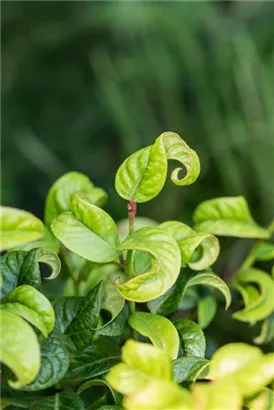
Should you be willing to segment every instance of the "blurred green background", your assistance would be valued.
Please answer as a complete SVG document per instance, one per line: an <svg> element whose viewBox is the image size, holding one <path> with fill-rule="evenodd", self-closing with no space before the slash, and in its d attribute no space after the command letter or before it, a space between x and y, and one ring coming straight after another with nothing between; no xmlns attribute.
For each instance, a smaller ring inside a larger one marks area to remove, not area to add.
<svg viewBox="0 0 274 410"><path fill-rule="evenodd" d="M110 195L107 209L116 220L126 217L126 204L116 193L113 187L115 173L122 160L136 150L150 144L164 131L171 130L179 133L200 156L203 171L197 182L189 187L177 188L168 181L160 197L138 207L138 214L152 217L160 222L166 219L177 219L190 223L193 210L200 201L216 196L245 195L259 224L268 224L272 218L274 205L273 179L274 175L273 94L274 85L273 66L274 44L273 39L274 3L261 1L255 2L226 1L208 2L127 2L121 1L83 2L9 1L1 3L2 13L2 203L29 210L42 218L44 199L53 181L67 171L77 170L88 174L95 184L104 188ZM241 323L229 322L221 313L213 332L225 323L230 338L249 338L250 329ZM239 244L224 253L225 266L232 270L240 262L246 249Z"/></svg>
<svg viewBox="0 0 274 410"><path fill-rule="evenodd" d="M108 2L10 2L2 2L2 202L43 215L43 202L50 186L57 177L70 170L78 170L88 174L95 183L110 193L108 208L116 220L126 215L125 202L119 199L113 188L114 175L121 161L132 152L151 143L162 131L171 130L178 132L200 155L203 172L196 184L182 189L168 183L160 198L139 207L139 214L145 214L161 221L168 218L190 220L193 208L202 200L215 196L244 194L260 223L269 223L274 207L273 182L274 168L273 109L273 36L274 4L270 2L137 2L112 1Z"/></svg>

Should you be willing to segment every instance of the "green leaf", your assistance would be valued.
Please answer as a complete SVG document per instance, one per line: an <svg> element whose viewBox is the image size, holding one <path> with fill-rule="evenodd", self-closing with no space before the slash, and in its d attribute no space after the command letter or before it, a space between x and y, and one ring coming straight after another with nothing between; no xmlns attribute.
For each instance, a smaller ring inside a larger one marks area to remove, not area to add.
<svg viewBox="0 0 274 410"><path fill-rule="evenodd" d="M192 356L196 357L203 358L205 354L206 343L203 331L202 330L199 325L192 321L187 319L176 318L172 320L172 321L178 332L180 340L181 346L181 355L186 356Z"/></svg>
<svg viewBox="0 0 274 410"><path fill-rule="evenodd" d="M159 227L166 230L177 242L181 252L181 260L183 265L187 264L194 270L199 270L206 269L214 263L218 257L220 250L218 239L214 236L208 233L196 232L187 225L176 221L167 221L159 225Z"/></svg>
<svg viewBox="0 0 274 410"><path fill-rule="evenodd" d="M149 218L136 216L134 220L134 230L136 231L142 228L150 226L157 226L158 224L159 223ZM121 242L125 240L128 235L129 229L129 223L128 218L124 219L120 220L122 221L117 222L117 227L120 239Z"/></svg>
<svg viewBox="0 0 274 410"><path fill-rule="evenodd" d="M268 242L258 242L254 247L254 259L258 261L265 261L269 260L274 259L274 243Z"/></svg>
<svg viewBox="0 0 274 410"><path fill-rule="evenodd" d="M267 388L265 388L255 396L248 400L247 400L245 404L249 409L254 410L273 410L274 400L274 392Z"/></svg>
<svg viewBox="0 0 274 410"><path fill-rule="evenodd" d="M240 392L235 383L227 383L220 381L213 382L215 383L210 383L204 384L200 383L196 383L192 386L193 396L194 394L195 409L204 410L213 410L228 409L228 403L229 405L229 409L238 410L242 409L242 396Z"/></svg>
<svg viewBox="0 0 274 410"><path fill-rule="evenodd" d="M23 285L16 288L12 291L3 297L1 305L1 309L20 316L39 329L45 337L51 332L54 326L55 322L55 317L53 308L48 299L41 293L34 288L28 285Z"/></svg>
<svg viewBox="0 0 274 410"><path fill-rule="evenodd" d="M198 320L199 326L203 329L205 329L211 322L214 318L217 310L217 303L215 299L212 295L208 295L208 296L202 299L198 302L198 311L197 309L198 316Z"/></svg>
<svg viewBox="0 0 274 410"><path fill-rule="evenodd" d="M150 339L154 346L164 349L167 352L171 359L175 359L177 357L179 349L179 337L176 329L172 323L167 319L161 316L143 312L137 312L129 317L129 322L130 326L144 336L148 337Z"/></svg>
<svg viewBox="0 0 274 410"><path fill-rule="evenodd" d="M274 311L274 282L272 278L266 273L256 268L249 268L238 273L233 284L242 294L244 297L244 301L246 305L245 309L238 311L232 316L236 319L241 321L254 323L265 318L269 315ZM251 298L253 299L248 298L243 294L242 289L249 285L255 283L260 292L259 297Z"/></svg>
<svg viewBox="0 0 274 410"><path fill-rule="evenodd" d="M80 305L76 315L66 329L65 334L69 336L77 349L79 351L83 350L91 343L97 328L101 307L102 290L100 282L96 287L94 287L82 301Z"/></svg>
<svg viewBox="0 0 274 410"><path fill-rule="evenodd" d="M60 250L60 242L59 242L48 228L44 226L44 233L42 238L19 247L13 250L20 250L29 251L36 248L42 248L46 250L50 251L56 254L58 254Z"/></svg>
<svg viewBox="0 0 274 410"><path fill-rule="evenodd" d="M70 209L69 202L70 198L73 193L81 191L87 195L89 199L94 205L101 206L106 202L107 198L107 194L103 190L99 188L95 188L93 184L87 176L81 173L77 172L70 172L65 174L56 181L52 186L48 194L46 199L45 210L45 220L47 225L50 225L55 218L61 213Z"/></svg>
<svg viewBox="0 0 274 410"><path fill-rule="evenodd" d="M114 405L102 405L104 406L100 406L97 410L123 410L122 407L121 407Z"/></svg>
<svg viewBox="0 0 274 410"><path fill-rule="evenodd" d="M123 334L128 326L127 327L128 315L128 310L126 305L124 308L118 315L115 319L108 323L98 327L96 333L96 334L101 335L112 337L117 336L119 336Z"/></svg>
<svg viewBox="0 0 274 410"><path fill-rule="evenodd" d="M125 299L140 302L145 302L153 299L165 293L174 283L179 275L180 267L180 251L175 240L163 230L157 227L143 228L135 232L124 241L120 246L120 250L139 250L148 252L152 259L152 263L151 270L133 278L122 284L117 285L117 289Z"/></svg>
<svg viewBox="0 0 274 410"><path fill-rule="evenodd" d="M260 334L255 338L254 337L254 342L257 344L266 344L273 340L274 338L274 313L273 313L269 316L263 321Z"/></svg>
<svg viewBox="0 0 274 410"><path fill-rule="evenodd" d="M57 217L51 224L51 228L54 234L68 249L86 259L94 262L103 263L113 261L119 257L118 245L119 241L117 228L111 217L103 210L89 202L88 198L83 193L76 193L71 195L70 206L72 212L64 212Z"/></svg>
<svg viewBox="0 0 274 410"><path fill-rule="evenodd" d="M224 281L219 277L210 269L200 272L194 272L188 268L183 268L176 282L169 291L162 296L148 303L148 306L151 312L166 316L172 313L178 309L184 297L187 290L193 286L200 285L204 285L216 288L224 295L226 303L226 309L228 308L231 302L231 295L228 287Z"/></svg>
<svg viewBox="0 0 274 410"><path fill-rule="evenodd" d="M44 390L54 385L58 382L63 379L69 367L69 353L61 334L58 331L54 330L49 336L42 344L41 349L41 365L40 370L36 378L33 383L29 385L24 388L25 391L35 391Z"/></svg>
<svg viewBox="0 0 274 410"><path fill-rule="evenodd" d="M7 311L0 309L1 329L2 334L0 360L10 368L15 375L17 379L16 381L9 380L9 384L16 389L20 388L30 383L35 379L40 367L40 347L35 333L31 326L20 317Z"/></svg>
<svg viewBox="0 0 274 410"><path fill-rule="evenodd" d="M209 200L202 202L195 210L193 218L196 225L195 229L199 231L208 232L222 236L233 236L243 238L247 237L250 238L268 238L269 234L268 230L263 228L256 224L250 213L245 197L239 196L237 197L226 197Z"/></svg>
<svg viewBox="0 0 274 410"><path fill-rule="evenodd" d="M84 380L101 376L108 372L110 369L120 361L120 350L114 342L108 338L99 338L84 350L81 352L74 351L71 355L70 364L69 369L65 376L65 380L70 381L78 382Z"/></svg>
<svg viewBox="0 0 274 410"><path fill-rule="evenodd" d="M139 390L125 398L123 402L124 408L128 410L158 410L160 409L165 410L169 409L176 410L180 410L185 409L190 410L194 409L193 399L190 392L186 389L180 387L173 382L165 380L151 380L144 388Z"/></svg>
<svg viewBox="0 0 274 410"><path fill-rule="evenodd" d="M30 285L36 288L39 288L41 284L41 276L39 263L46 263L52 270L51 275L47 278L48 280L56 278L58 276L61 266L58 256L50 251L36 248L28 252L24 251L13 251L5 254L0 257L1 273L2 283L1 296L13 290L16 286L23 285Z"/></svg>
<svg viewBox="0 0 274 410"><path fill-rule="evenodd" d="M53 396L40 400L32 404L29 408L31 410L84 410L84 405L80 397L75 393L71 391L62 391L64 392L57 393Z"/></svg>
<svg viewBox="0 0 274 410"><path fill-rule="evenodd" d="M101 403L106 400L107 400L108 396L110 396L110 400L112 400L115 404L118 401L117 394L106 381L99 379L94 379L86 382L77 389L76 393L80 395L81 394L87 390L96 387L100 387L105 389L103 390L107 389L108 393L104 396L106 396L104 401L104 398L102 393L100 390L101 396L99 399L100 403ZM98 402L94 403L94 400L93 403L89 406L85 408L87 410L98 409Z"/></svg>
<svg viewBox="0 0 274 410"><path fill-rule="evenodd" d="M199 378L204 374L209 365L209 360L203 358L197 357L187 356L189 357L181 357L173 361L173 372L174 378L177 383L181 383L185 381L195 381Z"/></svg>
<svg viewBox="0 0 274 410"><path fill-rule="evenodd" d="M180 186L192 184L197 178L200 172L200 163L197 154L182 140L178 134L171 132L167 132L160 135L156 140L154 144L138 151L133 154L124 161L117 171L115 179L115 186L116 190L121 197L127 200L132 200L138 203L149 201L159 194L165 183L167 175L167 159L178 160L186 169L187 173L181 180L178 175L182 168L178 168L174 169L171 175L171 179L173 183Z"/></svg>
<svg viewBox="0 0 274 410"><path fill-rule="evenodd" d="M61 332L61 333L65 333L66 330L72 321L76 316L83 300L83 297L58 297L53 301L52 305L54 309L55 313L56 321L55 328Z"/></svg>
<svg viewBox="0 0 274 410"><path fill-rule="evenodd" d="M1 251L11 249L39 239L44 236L44 227L42 222L36 217L30 213L22 210L5 206L0 206L1 230L1 242L0 247Z"/></svg>

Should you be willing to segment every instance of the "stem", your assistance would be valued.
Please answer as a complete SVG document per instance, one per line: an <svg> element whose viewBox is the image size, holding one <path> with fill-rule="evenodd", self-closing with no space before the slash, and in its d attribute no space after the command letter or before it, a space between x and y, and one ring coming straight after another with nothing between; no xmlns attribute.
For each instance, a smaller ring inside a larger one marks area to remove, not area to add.
<svg viewBox="0 0 274 410"><path fill-rule="evenodd" d="M129 235L131 235L134 231L134 220L136 213L137 208L137 204L134 201L130 200L128 204L128 209L129 229ZM133 277L132 267L132 263L133 251L132 250L128 250L126 262L126 270L129 280ZM129 310L130 314L134 314L136 309L135 306L135 302L131 301L130 300L128 304L129 306ZM132 330L132 335L135 340L137 340L137 333L133 328Z"/></svg>

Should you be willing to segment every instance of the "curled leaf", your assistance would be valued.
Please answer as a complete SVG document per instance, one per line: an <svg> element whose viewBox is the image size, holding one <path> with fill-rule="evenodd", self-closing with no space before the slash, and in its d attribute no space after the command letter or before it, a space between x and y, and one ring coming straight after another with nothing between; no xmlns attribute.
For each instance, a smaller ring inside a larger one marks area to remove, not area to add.
<svg viewBox="0 0 274 410"><path fill-rule="evenodd" d="M21 246L33 241L37 240L43 237L44 233L44 227L42 222L36 217L32 214L23 210L18 209L5 206L0 207L1 236L0 251L6 250Z"/></svg>
<svg viewBox="0 0 274 410"><path fill-rule="evenodd" d="M144 312L137 312L129 317L129 322L130 326L136 330L141 334L148 337L150 339L154 346L164 349L167 352L171 359L175 359L177 357L179 349L179 337L176 329L174 325L167 319L161 316L148 313Z"/></svg>
<svg viewBox="0 0 274 410"><path fill-rule="evenodd" d="M115 184L116 190L121 197L127 200L133 200L138 203L146 202L158 195L162 189L166 180L167 172L167 163L168 159L177 160L186 168L186 175L180 179L178 175L182 168L178 168L174 169L171 175L171 179L173 183L180 186L192 184L197 178L200 172L200 163L196 152L192 150L178 134L171 132L165 132L158 137L153 145L149 146L138 151L133 154L124 161L116 173Z"/></svg>
<svg viewBox="0 0 274 410"><path fill-rule="evenodd" d="M81 173L77 172L69 172L60 177L52 186L50 189L46 199L45 210L45 220L47 225L50 225L55 218L61 213L70 209L69 203L71 195L75 192L80 191L87 195L91 203L98 206L102 206L107 199L107 195L101 188L96 188L87 176Z"/></svg>
<svg viewBox="0 0 274 410"><path fill-rule="evenodd" d="M234 286L242 293L246 308L235 313L234 313L233 317L238 320L254 323L265 318L274 311L274 281L268 274L256 268L249 268L238 273L235 281ZM250 284L256 284L257 288L250 287ZM259 295L257 289L259 288Z"/></svg>
<svg viewBox="0 0 274 410"><path fill-rule="evenodd" d="M273 340L274 338L274 313L273 313L269 316L263 321L260 334L255 338L254 337L254 342L257 344L266 344Z"/></svg>
<svg viewBox="0 0 274 410"><path fill-rule="evenodd" d="M4 296L1 302L1 309L18 315L22 317L40 330L42 334L46 337L52 330L54 326L55 322L55 316L53 308L48 299L41 293L34 288L28 285L23 285L16 288L9 293Z"/></svg>
<svg viewBox="0 0 274 410"><path fill-rule="evenodd" d="M72 194L70 201L70 207L72 212L63 212L51 223L51 228L55 236L70 250L86 259L94 262L103 263L113 261L119 257L118 247L119 239L116 225L110 216L104 211L91 203L86 195L79 192Z"/></svg>
<svg viewBox="0 0 274 410"><path fill-rule="evenodd" d="M247 237L250 238L268 238L270 234L267 229L262 228L256 223L251 215L248 205L244 197L239 196L237 197L226 197L209 200L202 202L196 209L193 217L195 224L195 229L199 231L211 233L222 236L233 236L243 238Z"/></svg>
<svg viewBox="0 0 274 410"><path fill-rule="evenodd" d="M177 221L168 221L159 225L159 227L168 231L173 237L176 240L181 252L182 265L188 264L191 269L196 270L206 269L214 263L218 257L220 250L218 238L208 233L196 232L191 228L189 226Z"/></svg>
<svg viewBox="0 0 274 410"><path fill-rule="evenodd" d="M35 379L40 367L40 347L35 333L31 326L20 317L13 313L0 309L1 329L2 334L1 341L0 357L1 361L11 369L17 378L16 382L9 380L9 384L16 389L20 388L30 383Z"/></svg>
<svg viewBox="0 0 274 410"><path fill-rule="evenodd" d="M165 293L174 283L179 275L180 267L180 251L176 242L168 233L157 227L143 228L135 232L124 241L120 246L120 250L140 250L148 252L152 259L152 265L150 271L134 277L123 284L117 285L118 291L125 299L140 302L145 302L153 299Z"/></svg>

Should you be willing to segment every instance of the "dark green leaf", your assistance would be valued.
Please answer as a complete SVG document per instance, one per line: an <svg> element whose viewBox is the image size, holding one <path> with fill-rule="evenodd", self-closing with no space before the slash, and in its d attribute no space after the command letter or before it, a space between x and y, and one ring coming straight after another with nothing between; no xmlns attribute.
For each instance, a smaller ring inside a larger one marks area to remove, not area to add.
<svg viewBox="0 0 274 410"><path fill-rule="evenodd" d="M195 381L201 374L205 373L205 370L209 364L209 361L206 359L198 357L193 357L189 356L187 357L181 357L173 361L173 372L174 378L177 383L181 383L184 381Z"/></svg>
<svg viewBox="0 0 274 410"><path fill-rule="evenodd" d="M32 404L29 408L31 410L84 410L84 405L81 399L77 394L70 391L64 391L55 395L38 401Z"/></svg>
<svg viewBox="0 0 274 410"><path fill-rule="evenodd" d="M198 324L188 319L183 319L177 318L172 320L172 321L176 328L178 332L180 340L181 346L181 351L178 355L189 356L193 356L203 358L205 354L206 343L203 331Z"/></svg>
<svg viewBox="0 0 274 410"><path fill-rule="evenodd" d="M110 401L115 404L119 401L120 397L118 395L111 387L106 381L99 379L94 379L86 382L77 389L77 394L81 395L81 394L87 390L96 388L100 387L100 396L95 403L93 399L93 402L87 408L86 406L86 410L90 410L97 409L99 403L103 405L105 401L106 406ZM105 391L107 390L106 394L103 394L103 391Z"/></svg>
<svg viewBox="0 0 274 410"><path fill-rule="evenodd" d="M201 328L204 329L209 325L214 318L217 310L217 304L216 300L212 295L208 295L208 296L202 299L198 302L198 312L197 310L198 316L198 322Z"/></svg>
<svg viewBox="0 0 274 410"><path fill-rule="evenodd" d="M254 339L254 342L257 344L266 344L273 340L274 338L274 313L273 313L269 316L263 321L260 334Z"/></svg>
<svg viewBox="0 0 274 410"><path fill-rule="evenodd" d="M83 300L83 298L79 297L74 297L60 297L54 300L52 304L55 311L56 321L55 328L59 330L61 333L65 333L67 328L76 316Z"/></svg>

